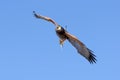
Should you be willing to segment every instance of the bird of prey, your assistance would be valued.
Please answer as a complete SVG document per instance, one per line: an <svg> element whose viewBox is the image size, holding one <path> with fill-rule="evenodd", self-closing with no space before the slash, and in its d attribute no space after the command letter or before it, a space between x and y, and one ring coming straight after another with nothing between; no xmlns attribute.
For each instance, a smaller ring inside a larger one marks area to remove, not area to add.
<svg viewBox="0 0 120 80"><path fill-rule="evenodd" d="M40 15L35 13L35 11L33 11L34 15L36 18L43 19L54 24L56 28L55 30L57 35L58 36L60 40L59 39L60 45L63 45L64 41L67 40L77 49L78 53L82 55L84 57L91 63L96 63L96 58L95 57L97 56L94 55L92 50L88 49L85 45L86 44L84 44L73 35L68 32L61 26L52 19L48 17Z"/></svg>

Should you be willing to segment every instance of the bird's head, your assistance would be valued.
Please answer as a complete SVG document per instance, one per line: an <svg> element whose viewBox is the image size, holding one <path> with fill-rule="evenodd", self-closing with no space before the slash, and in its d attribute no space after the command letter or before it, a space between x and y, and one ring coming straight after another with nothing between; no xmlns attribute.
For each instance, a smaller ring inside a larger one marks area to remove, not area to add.
<svg viewBox="0 0 120 80"><path fill-rule="evenodd" d="M65 33L65 29L59 25L56 27L56 32L60 34L64 34Z"/></svg>

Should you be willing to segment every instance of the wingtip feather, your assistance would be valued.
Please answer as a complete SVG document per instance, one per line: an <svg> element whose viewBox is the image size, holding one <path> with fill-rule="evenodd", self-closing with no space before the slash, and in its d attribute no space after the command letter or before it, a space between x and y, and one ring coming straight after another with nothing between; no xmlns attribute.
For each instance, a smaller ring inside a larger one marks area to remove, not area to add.
<svg viewBox="0 0 120 80"><path fill-rule="evenodd" d="M94 52L88 49L90 54L88 58L88 60L91 64L96 63L97 59L95 57L97 56L92 53Z"/></svg>
<svg viewBox="0 0 120 80"><path fill-rule="evenodd" d="M39 16L35 13L37 12L33 11L34 16L37 18L39 18Z"/></svg>

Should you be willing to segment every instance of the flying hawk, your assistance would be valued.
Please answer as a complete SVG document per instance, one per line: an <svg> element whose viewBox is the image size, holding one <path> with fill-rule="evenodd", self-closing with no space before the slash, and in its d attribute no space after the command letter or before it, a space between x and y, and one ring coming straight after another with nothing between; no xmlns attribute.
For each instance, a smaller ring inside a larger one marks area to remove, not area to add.
<svg viewBox="0 0 120 80"><path fill-rule="evenodd" d="M91 63L96 63L96 58L94 57L96 57L91 50L87 48L84 44L73 35L72 35L68 32L61 26L55 22L55 21L48 17L36 14L34 10L33 12L35 17L41 19L43 19L54 24L56 27L55 32L56 30L56 33L60 39L59 42L60 40L60 45L63 45L64 41L67 40L77 49L78 53L82 55L84 57Z"/></svg>

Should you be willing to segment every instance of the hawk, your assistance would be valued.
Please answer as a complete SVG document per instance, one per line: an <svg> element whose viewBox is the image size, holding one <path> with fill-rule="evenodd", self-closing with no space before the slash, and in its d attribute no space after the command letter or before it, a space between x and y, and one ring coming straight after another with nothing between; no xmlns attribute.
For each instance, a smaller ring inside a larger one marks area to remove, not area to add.
<svg viewBox="0 0 120 80"><path fill-rule="evenodd" d="M55 30L57 35L58 36L60 40L59 41L60 45L63 45L64 41L67 40L77 49L78 53L82 55L84 57L91 63L96 63L96 58L95 57L97 56L94 55L92 50L88 49L85 45L86 44L84 44L73 35L68 32L61 26L52 19L48 17L40 15L35 13L35 11L33 11L35 17L41 19L43 19L54 24L56 28Z"/></svg>

